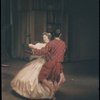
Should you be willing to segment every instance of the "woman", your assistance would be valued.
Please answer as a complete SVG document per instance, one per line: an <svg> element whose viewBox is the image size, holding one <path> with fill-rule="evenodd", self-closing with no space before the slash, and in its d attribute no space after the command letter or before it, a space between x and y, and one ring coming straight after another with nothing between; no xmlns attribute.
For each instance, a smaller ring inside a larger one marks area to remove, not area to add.
<svg viewBox="0 0 100 100"><path fill-rule="evenodd" d="M19 72L16 76L12 81L11 83L12 89L18 93L19 94L27 98L34 99L50 98L52 98L54 94L54 91L51 92L50 89L43 84L42 84L38 81L38 77L41 69L43 65L46 61L44 56L40 56L35 60L34 60L31 62L25 65L25 67L20 71ZM34 48L39 49L40 49L46 46L46 44L50 41L51 37L52 37L50 33L45 32L44 31L43 36L44 43L36 43L38 44L34 45ZM52 82L50 81L49 82L52 86ZM49 95L50 94L52 95Z"/></svg>

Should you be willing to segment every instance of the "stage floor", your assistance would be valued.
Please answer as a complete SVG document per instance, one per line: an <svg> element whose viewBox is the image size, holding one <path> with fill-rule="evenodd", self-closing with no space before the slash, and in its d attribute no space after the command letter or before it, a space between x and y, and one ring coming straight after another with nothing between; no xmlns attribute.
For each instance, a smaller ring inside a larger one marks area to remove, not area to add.
<svg viewBox="0 0 100 100"><path fill-rule="evenodd" d="M66 81L62 86L58 92L56 94L56 100L99 100L99 65L97 61L83 61L79 62L71 62L63 63L64 67L64 72L66 77ZM24 68L23 67L27 62L23 60L14 59L12 60L7 61L3 64L9 65L7 66L3 66L1 67L2 71L1 69L2 89L2 100L29 100L20 96L11 90L10 83L11 81L20 69Z"/></svg>

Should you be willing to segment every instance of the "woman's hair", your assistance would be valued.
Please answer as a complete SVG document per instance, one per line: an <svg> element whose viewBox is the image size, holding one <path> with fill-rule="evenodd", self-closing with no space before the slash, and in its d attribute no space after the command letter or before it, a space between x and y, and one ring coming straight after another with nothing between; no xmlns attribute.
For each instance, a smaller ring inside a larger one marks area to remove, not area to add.
<svg viewBox="0 0 100 100"><path fill-rule="evenodd" d="M42 35L46 35L51 41L52 36L51 33L45 32L43 32Z"/></svg>

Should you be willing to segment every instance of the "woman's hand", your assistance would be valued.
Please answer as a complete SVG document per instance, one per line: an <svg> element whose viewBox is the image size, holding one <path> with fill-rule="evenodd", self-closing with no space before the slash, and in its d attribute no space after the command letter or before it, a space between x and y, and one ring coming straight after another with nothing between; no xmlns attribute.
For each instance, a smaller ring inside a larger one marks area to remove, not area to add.
<svg viewBox="0 0 100 100"><path fill-rule="evenodd" d="M33 49L35 48L35 45L31 44L28 45L28 46Z"/></svg>

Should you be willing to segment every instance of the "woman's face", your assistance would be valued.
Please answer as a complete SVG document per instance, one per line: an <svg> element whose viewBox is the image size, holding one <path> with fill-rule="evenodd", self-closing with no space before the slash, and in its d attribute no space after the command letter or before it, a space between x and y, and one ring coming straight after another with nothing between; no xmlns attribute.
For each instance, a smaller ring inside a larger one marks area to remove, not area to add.
<svg viewBox="0 0 100 100"><path fill-rule="evenodd" d="M43 41L46 43L50 42L49 41L49 40L48 36L44 35L43 36Z"/></svg>

